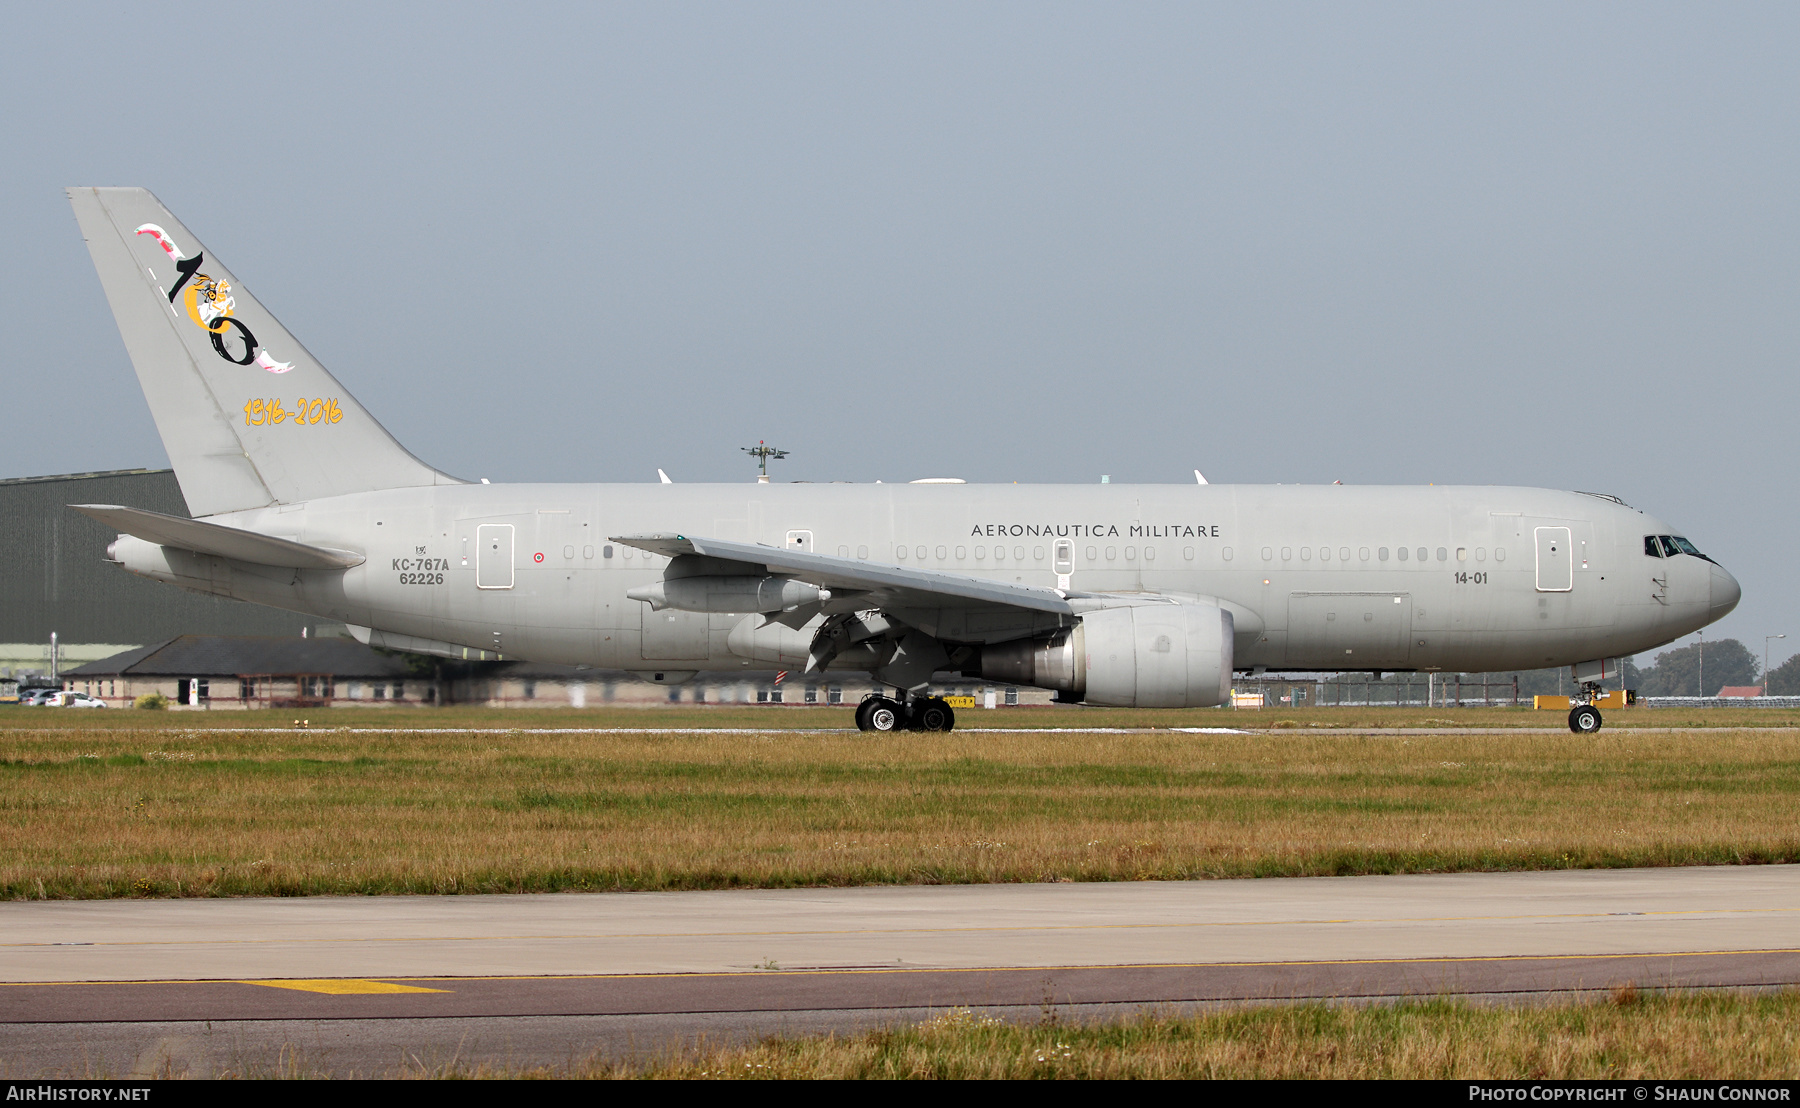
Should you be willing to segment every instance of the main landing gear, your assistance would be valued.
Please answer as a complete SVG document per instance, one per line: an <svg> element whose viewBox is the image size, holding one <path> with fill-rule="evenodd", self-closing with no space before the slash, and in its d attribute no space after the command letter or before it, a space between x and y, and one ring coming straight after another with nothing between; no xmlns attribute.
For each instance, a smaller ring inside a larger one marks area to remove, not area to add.
<svg viewBox="0 0 1800 1108"><path fill-rule="evenodd" d="M903 730L948 732L954 729L954 711L943 698L902 696L898 699L874 693L863 700L856 710L856 722L859 730L867 732L890 732Z"/></svg>
<svg viewBox="0 0 1800 1108"><path fill-rule="evenodd" d="M1568 723L1571 731L1578 734L1591 734L1599 732L1602 726L1602 717L1599 709L1591 703L1581 703L1597 698L1601 690L1597 683L1585 683L1580 694L1572 699L1576 701L1569 714Z"/></svg>

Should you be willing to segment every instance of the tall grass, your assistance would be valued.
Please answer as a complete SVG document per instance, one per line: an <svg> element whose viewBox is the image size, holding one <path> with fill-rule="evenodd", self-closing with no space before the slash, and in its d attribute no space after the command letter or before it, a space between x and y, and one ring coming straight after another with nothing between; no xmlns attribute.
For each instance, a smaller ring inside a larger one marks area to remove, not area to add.
<svg viewBox="0 0 1800 1108"><path fill-rule="evenodd" d="M1800 795L1800 731L1743 730L1658 734L1343 735L1288 729L1244 735L1076 733L865 736L855 732L726 734L543 734L474 730L433 734L57 728L0 730L0 895L8 898L528 891L1223 877L1790 861L1800 858L1800 832L1792 818Z"/></svg>
<svg viewBox="0 0 1800 1108"><path fill-rule="evenodd" d="M1057 1017L1019 1025L958 1008L921 1023L850 1035L777 1035L749 1045L672 1049L644 1060L596 1055L550 1066L459 1060L432 1064L412 1055L389 1070L353 1075L313 1061L303 1049L284 1048L275 1064L235 1061L211 1076L238 1077L354 1076L448 1078L853 1079L1053 1079L1112 1078L1551 1080L1793 1080L1800 1076L1800 993L1749 996L1722 992L1657 996L1626 988L1594 1001L1513 1007L1486 1006L1442 999L1368 1005L1310 1004L1229 1008L1204 1014L1071 1022ZM164 1076L190 1076L168 1062Z"/></svg>
<svg viewBox="0 0 1800 1108"><path fill-rule="evenodd" d="M572 1069L578 1074L691 1078L1295 1078L1502 1079L1793 1078L1800 1075L1800 1002L1795 993L1756 997L1722 994L1647 998L1624 990L1605 1002L1526 1007L1484 1007L1444 1000L1370 1006L1308 1005L1234 1009L1198 1016L1150 1018L1099 1023L1012 1025L957 1011L920 1025L848 1037L774 1038L753 1046L662 1060L644 1069L600 1062Z"/></svg>

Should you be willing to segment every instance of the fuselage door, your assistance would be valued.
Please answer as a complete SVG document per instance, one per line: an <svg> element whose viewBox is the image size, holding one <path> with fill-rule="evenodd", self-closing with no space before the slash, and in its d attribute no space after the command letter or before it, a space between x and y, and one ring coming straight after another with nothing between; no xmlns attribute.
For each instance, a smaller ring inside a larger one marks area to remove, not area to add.
<svg viewBox="0 0 1800 1108"><path fill-rule="evenodd" d="M1573 574L1572 536L1570 527L1539 526L1534 529L1536 548L1536 587L1538 591L1557 592L1571 591Z"/></svg>
<svg viewBox="0 0 1800 1108"><path fill-rule="evenodd" d="M514 584L514 558L515 528L513 524L482 524L477 526L476 581L478 589L511 589Z"/></svg>
<svg viewBox="0 0 1800 1108"><path fill-rule="evenodd" d="M1054 570L1057 580L1057 588L1065 591L1071 588L1073 561L1073 543L1068 539L1059 539L1054 545Z"/></svg>

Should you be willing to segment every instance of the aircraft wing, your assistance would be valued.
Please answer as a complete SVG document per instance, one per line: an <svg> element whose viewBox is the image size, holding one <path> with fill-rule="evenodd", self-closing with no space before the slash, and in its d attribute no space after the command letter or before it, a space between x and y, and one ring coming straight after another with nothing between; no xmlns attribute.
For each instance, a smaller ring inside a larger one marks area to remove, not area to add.
<svg viewBox="0 0 1800 1108"><path fill-rule="evenodd" d="M363 563L363 554L307 545L246 530L129 507L109 505L72 505L68 506L128 535L156 544L255 564L302 569L344 569Z"/></svg>
<svg viewBox="0 0 1800 1108"><path fill-rule="evenodd" d="M1065 595L1057 590L833 556L754 544L663 533L614 536L611 541L672 558L684 555L698 555L743 563L770 573L783 574L830 590L873 594L864 607L975 607L994 605L1069 616L1076 612Z"/></svg>

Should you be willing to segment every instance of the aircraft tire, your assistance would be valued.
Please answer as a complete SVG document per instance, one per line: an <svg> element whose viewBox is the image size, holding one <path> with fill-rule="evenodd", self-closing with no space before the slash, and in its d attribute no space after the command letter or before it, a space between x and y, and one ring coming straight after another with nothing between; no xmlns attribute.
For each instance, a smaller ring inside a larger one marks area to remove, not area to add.
<svg viewBox="0 0 1800 1108"><path fill-rule="evenodd" d="M865 732L872 730L872 726L869 720L869 711L874 701L874 697L860 702L855 711L855 719L858 730Z"/></svg>
<svg viewBox="0 0 1800 1108"><path fill-rule="evenodd" d="M1569 715L1569 726L1571 731L1578 734L1592 734L1602 730L1602 717L1600 711L1591 705L1581 705L1572 709Z"/></svg>
<svg viewBox="0 0 1800 1108"><path fill-rule="evenodd" d="M947 732L954 729L954 711L943 698L933 697L920 702L913 712L912 726L915 730L933 732Z"/></svg>
<svg viewBox="0 0 1800 1108"><path fill-rule="evenodd" d="M866 712L867 730L879 733L901 730L905 725L905 718L902 708L897 702L885 697L878 697L865 702Z"/></svg>

